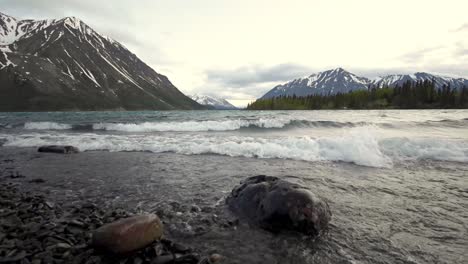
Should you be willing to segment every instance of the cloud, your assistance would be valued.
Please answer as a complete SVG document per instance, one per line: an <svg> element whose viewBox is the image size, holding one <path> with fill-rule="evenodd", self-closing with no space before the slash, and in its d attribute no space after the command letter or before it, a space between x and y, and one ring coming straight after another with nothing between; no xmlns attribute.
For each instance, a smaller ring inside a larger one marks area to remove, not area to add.
<svg viewBox="0 0 468 264"><path fill-rule="evenodd" d="M293 63L285 63L270 66L252 65L248 65L228 70L212 69L204 71L206 78L206 84L201 87L196 88L197 92L212 95L220 96L230 100L237 100L247 102L259 97L277 85L294 79L312 74L316 71L313 68Z"/></svg>
<svg viewBox="0 0 468 264"><path fill-rule="evenodd" d="M466 23L462 25L456 30L457 32L468 31L468 23Z"/></svg>
<svg viewBox="0 0 468 264"><path fill-rule="evenodd" d="M240 67L232 70L207 70L205 73L207 77L208 81L217 83L229 87L247 87L264 83L289 81L289 80L303 76L312 74L313 70L309 67L304 66L292 63L285 63L272 66L261 66L257 65Z"/></svg>
<svg viewBox="0 0 468 264"><path fill-rule="evenodd" d="M159 66L172 63L166 54L158 45L158 41L162 38L169 38L170 36L167 31L163 32L153 31L151 26L142 27L139 21L142 16L146 18L145 14L142 14L139 5L130 4L128 0L113 0L111 5L107 1L84 0L1 0L5 7L2 12L20 19L60 19L64 17L71 16L77 17L101 34L105 35L121 43L143 60L152 66Z"/></svg>
<svg viewBox="0 0 468 264"><path fill-rule="evenodd" d="M95 16L119 18L124 21L127 16L122 16L128 8L125 5L125 1L117 0L113 0L111 5L103 1L85 0L69 0L65 1L59 0L2 0L5 7L5 12L13 12L9 15L16 15L22 18L48 18L55 17L60 18L66 16L72 16L81 17L81 15L89 17Z"/></svg>
<svg viewBox="0 0 468 264"><path fill-rule="evenodd" d="M455 56L461 58L467 56L468 56L468 45L465 44L466 43L468 44L468 42L460 41L456 43L456 47L454 53Z"/></svg>
<svg viewBox="0 0 468 264"><path fill-rule="evenodd" d="M433 47L429 47L410 52L407 53L401 56L400 59L405 62L413 63L421 62L419 61L423 60L429 56L434 52L436 52L444 48L443 46L437 46Z"/></svg>

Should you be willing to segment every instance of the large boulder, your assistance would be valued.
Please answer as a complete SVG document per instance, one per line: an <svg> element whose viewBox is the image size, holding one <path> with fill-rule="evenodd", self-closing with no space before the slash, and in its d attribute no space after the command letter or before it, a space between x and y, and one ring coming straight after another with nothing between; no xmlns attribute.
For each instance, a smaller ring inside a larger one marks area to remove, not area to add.
<svg viewBox="0 0 468 264"><path fill-rule="evenodd" d="M92 242L95 247L102 248L117 254L122 254L134 251L145 247L153 242L162 238L163 234L163 226L161 221L157 215L153 214L145 214L122 219L118 221L102 226L93 232Z"/></svg>
<svg viewBox="0 0 468 264"><path fill-rule="evenodd" d="M263 228L273 231L279 231L283 229L295 230L301 232L313 235L317 235L327 226L331 219L331 212L328 204L305 186L270 176L261 175L248 178L235 188L226 200L226 202L230 209L242 219L243 218L252 224L256 224Z"/></svg>
<svg viewBox="0 0 468 264"><path fill-rule="evenodd" d="M38 148L38 152L58 153L61 154L68 154L79 153L79 149L73 146L63 146L53 145L49 145L47 146L42 146Z"/></svg>

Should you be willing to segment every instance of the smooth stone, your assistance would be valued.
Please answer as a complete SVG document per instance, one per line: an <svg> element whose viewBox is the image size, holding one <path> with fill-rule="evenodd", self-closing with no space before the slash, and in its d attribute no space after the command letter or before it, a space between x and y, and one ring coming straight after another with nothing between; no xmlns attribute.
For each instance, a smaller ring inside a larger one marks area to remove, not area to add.
<svg viewBox="0 0 468 264"><path fill-rule="evenodd" d="M160 264L173 263L174 261L174 256L172 255L161 255L163 256L159 256L150 263L155 264Z"/></svg>
<svg viewBox="0 0 468 264"><path fill-rule="evenodd" d="M73 146L65 146L53 145L50 145L46 146L42 146L38 148L38 152L56 153L63 154L68 154L79 153L79 149Z"/></svg>
<svg viewBox="0 0 468 264"><path fill-rule="evenodd" d="M96 247L104 248L114 253L120 254L134 251L145 247L154 241L162 238L163 232L163 226L161 221L157 215L153 214L147 214L145 215L140 215L122 219L120 220L103 226L94 231L92 237L92 244Z"/></svg>
<svg viewBox="0 0 468 264"><path fill-rule="evenodd" d="M26 252L24 251L22 251L18 253L15 252L16 254L12 256L2 257L0 257L0 263L10 263L18 261L24 259L26 256Z"/></svg>
<svg viewBox="0 0 468 264"><path fill-rule="evenodd" d="M302 185L284 180L274 177L262 175L247 178L240 185L233 189L226 202L230 209L237 215L251 223L256 224L265 229L273 231L279 231L285 229L294 230L308 234L317 235L328 226L332 216L329 206L326 201L317 196L309 189Z"/></svg>
<svg viewBox="0 0 468 264"><path fill-rule="evenodd" d="M30 183L45 183L45 180L40 178L36 178L38 179L33 179L28 182Z"/></svg>
<svg viewBox="0 0 468 264"><path fill-rule="evenodd" d="M50 209L54 208L55 204L52 202L46 201L45 203L48 208Z"/></svg>
<svg viewBox="0 0 468 264"><path fill-rule="evenodd" d="M216 263L222 260L222 256L219 254L214 253L216 254L211 254L209 258L210 263Z"/></svg>

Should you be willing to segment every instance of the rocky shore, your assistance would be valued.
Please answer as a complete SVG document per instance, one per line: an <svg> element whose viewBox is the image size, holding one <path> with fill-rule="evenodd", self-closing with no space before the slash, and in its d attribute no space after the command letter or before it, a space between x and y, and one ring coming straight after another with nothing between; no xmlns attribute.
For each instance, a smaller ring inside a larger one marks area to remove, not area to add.
<svg viewBox="0 0 468 264"><path fill-rule="evenodd" d="M157 264L170 263L213 263L221 259L219 255L214 254L209 257L203 258L198 251L164 238L153 242L139 250L124 254L115 254L92 246L92 234L94 230L108 223L132 216L134 212L118 209L110 211L103 211L94 203L83 202L76 205L67 205L49 199L46 194L20 191L21 182L12 180L25 177L17 173L13 173L1 178L0 187L0 263L42 264L47 263L110 263L142 264L147 263ZM26 182L30 184L41 183L41 179L35 179Z"/></svg>

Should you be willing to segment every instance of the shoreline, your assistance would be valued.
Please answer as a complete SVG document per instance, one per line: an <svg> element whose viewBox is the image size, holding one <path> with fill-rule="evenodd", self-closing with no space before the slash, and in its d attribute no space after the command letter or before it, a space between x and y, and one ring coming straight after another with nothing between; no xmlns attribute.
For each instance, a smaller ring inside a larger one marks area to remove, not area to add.
<svg viewBox="0 0 468 264"><path fill-rule="evenodd" d="M430 161L398 165L391 169L366 167L340 162L325 163L275 159L259 159L210 155L186 155L171 153L91 151L67 155L44 153L38 153L36 148L0 147L0 183L9 182L16 184L22 194L40 194L66 212L70 208L82 208L84 203L92 203L106 214L119 209L129 214L156 213L164 222L166 238L190 248L204 257L216 252L226 258L220 263L347 263L351 262L374 263L384 259L383 263L412 263L407 257L422 263L463 263L465 246L468 242L465 237L466 227L462 224L468 217L464 212L467 196L463 189L464 173L468 171L468 165L463 163ZM240 181L248 177L262 174L275 176L292 181L302 181L315 192L329 201L333 216L329 231L321 237L315 240L292 233L273 234L238 221L226 211L224 199ZM443 220L449 228L441 228L438 223Z"/></svg>
<svg viewBox="0 0 468 264"><path fill-rule="evenodd" d="M128 217L145 213L149 213L137 209L109 208L102 204L97 204L90 200L83 199L72 203L54 198L52 193L34 188L38 185L48 184L43 178L29 178L17 171L12 167L6 167L0 173L0 245L0 263L101 263L105 264L122 263L152 263L156 264L173 263L211 263L199 250L174 242L164 235L162 240L155 241L142 249L123 255L114 254L92 246L92 232L101 226ZM15 160L7 159L0 162L10 164Z"/></svg>

